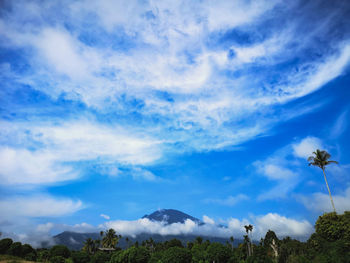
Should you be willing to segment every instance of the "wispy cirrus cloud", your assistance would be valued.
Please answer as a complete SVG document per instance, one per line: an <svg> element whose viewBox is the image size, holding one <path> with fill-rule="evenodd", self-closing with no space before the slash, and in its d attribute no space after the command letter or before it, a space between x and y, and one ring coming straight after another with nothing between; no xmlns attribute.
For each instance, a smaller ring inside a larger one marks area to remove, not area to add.
<svg viewBox="0 0 350 263"><path fill-rule="evenodd" d="M247 195L243 194L239 194L235 196L229 196L226 198L221 199L217 198L208 198L204 200L205 203L209 203L221 205L226 206L233 206L242 201L249 200L249 198Z"/></svg>

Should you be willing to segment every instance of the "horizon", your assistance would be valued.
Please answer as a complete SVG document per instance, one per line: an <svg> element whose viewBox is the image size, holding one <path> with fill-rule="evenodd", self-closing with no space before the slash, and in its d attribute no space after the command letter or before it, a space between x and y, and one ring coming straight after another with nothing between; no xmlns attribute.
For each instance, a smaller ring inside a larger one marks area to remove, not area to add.
<svg viewBox="0 0 350 263"><path fill-rule="evenodd" d="M349 130L350 86L350 28L350 2L338 0L329 4L322 1L284 3L278 0L238 1L220 1L213 4L209 1L160 2L144 1L51 1L42 3L21 0L0 2L0 74L2 82L0 92L0 232L18 241L38 244L65 230L88 232L112 227L120 234L148 231L154 233L207 233L238 237L244 234L244 225L253 224L252 236L257 240L271 228L279 237L288 236L305 240L314 230L314 222L323 213L333 211L321 169L308 165L307 158L317 149L326 150L338 164L329 164L325 171L338 214L350 209L350 135ZM205 222L205 228L190 222L170 226L139 220L142 216L164 208L176 209ZM229 226L225 231L219 228L220 223Z"/></svg>

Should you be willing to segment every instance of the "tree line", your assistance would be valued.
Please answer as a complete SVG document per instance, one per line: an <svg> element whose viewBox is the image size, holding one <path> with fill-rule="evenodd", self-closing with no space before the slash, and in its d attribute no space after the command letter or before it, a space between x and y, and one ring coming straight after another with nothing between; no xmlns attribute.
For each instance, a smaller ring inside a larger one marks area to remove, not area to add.
<svg viewBox="0 0 350 263"><path fill-rule="evenodd" d="M328 262L341 263L350 263L350 211L346 211L342 216L334 212L326 213L318 218L315 225L315 231L305 243L289 237L279 239L273 230L269 230L259 243L252 242L250 235L253 225L245 226L247 235L245 235L244 242L237 246L233 245L234 238L230 237L225 244L211 242L198 237L194 240L185 244L177 239L161 242L156 242L151 238L139 244L138 242L133 243L125 238L129 246L125 249L118 248L118 242L123 237L111 229L101 232L101 239L97 240L87 239L81 251L72 251L63 245L55 245L49 249L45 248L34 249L28 244L22 244L18 242L14 242L9 238L0 239L0 253L19 257L29 261L56 263L173 263L256 263L264 262L279 263L324 263Z"/></svg>

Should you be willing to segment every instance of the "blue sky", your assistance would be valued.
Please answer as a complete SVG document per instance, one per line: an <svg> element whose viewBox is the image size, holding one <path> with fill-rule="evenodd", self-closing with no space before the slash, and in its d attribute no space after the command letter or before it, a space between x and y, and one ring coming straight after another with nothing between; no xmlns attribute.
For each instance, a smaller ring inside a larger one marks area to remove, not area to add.
<svg viewBox="0 0 350 263"><path fill-rule="evenodd" d="M278 234L304 238L313 231L313 223L321 213L332 210L321 170L307 165L307 157L317 148L326 150L341 164L327 168L329 182L338 212L350 209L349 82L350 40L349 19L350 4L345 1L334 1L331 6L322 1L226 1L123 1L2 1L0 13L0 69L1 74L0 103L0 208L3 212L0 219L0 229L4 234L33 244L63 230L90 232L111 226L122 234L135 234L145 231L156 233L197 233L242 236L244 224L251 223L255 226L254 237L258 239L270 228ZM191 223L168 226L137 219L160 208L177 209L208 222L204 228ZM215 224L226 224L227 230L218 229Z"/></svg>

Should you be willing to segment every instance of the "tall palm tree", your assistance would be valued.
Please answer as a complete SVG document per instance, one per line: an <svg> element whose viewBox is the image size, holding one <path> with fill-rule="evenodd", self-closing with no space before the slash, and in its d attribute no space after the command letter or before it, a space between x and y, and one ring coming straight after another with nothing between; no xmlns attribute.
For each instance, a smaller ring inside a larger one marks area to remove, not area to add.
<svg viewBox="0 0 350 263"><path fill-rule="evenodd" d="M85 242L84 243L83 251L85 251L90 254L93 254L95 251L95 243L93 239L91 238L87 238Z"/></svg>
<svg viewBox="0 0 350 263"><path fill-rule="evenodd" d="M336 212L330 189L328 183L325 172L325 169L327 165L333 163L338 164L338 162L337 161L329 160L331 156L329 153L323 150L322 151L318 149L314 152L313 151L314 156L310 156L308 159L309 165L317 166L322 169L324 177L329 194L330 198L333 208L334 212Z"/></svg>
<svg viewBox="0 0 350 263"><path fill-rule="evenodd" d="M102 246L105 248L115 248L118 242L121 237L120 235L117 235L114 229L110 229L108 230L104 231L106 232L101 231L101 236L103 236L102 241Z"/></svg>
<svg viewBox="0 0 350 263"><path fill-rule="evenodd" d="M230 238L231 247L231 251L233 251L234 242L234 238L232 235Z"/></svg>
<svg viewBox="0 0 350 263"><path fill-rule="evenodd" d="M248 227L249 232L250 230L250 242L251 250L251 254L253 254L253 248L252 239L252 235L253 225L249 224Z"/></svg>
<svg viewBox="0 0 350 263"><path fill-rule="evenodd" d="M250 240L249 236L250 226L252 225L245 225L244 227L246 231L247 235L244 236L244 239L247 245L248 253L248 257L252 255L251 248Z"/></svg>

